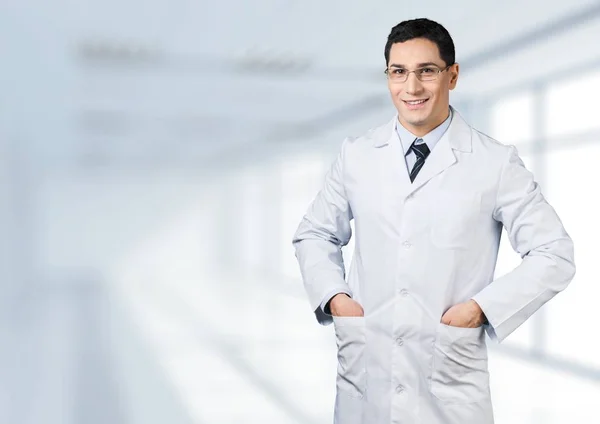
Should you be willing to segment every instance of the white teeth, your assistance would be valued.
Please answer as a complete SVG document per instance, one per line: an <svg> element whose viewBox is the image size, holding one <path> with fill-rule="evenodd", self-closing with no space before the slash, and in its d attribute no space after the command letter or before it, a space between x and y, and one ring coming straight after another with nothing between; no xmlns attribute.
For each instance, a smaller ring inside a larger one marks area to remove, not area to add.
<svg viewBox="0 0 600 424"><path fill-rule="evenodd" d="M413 105L415 105L420 104L425 102L427 100L420 100L416 101L406 101L406 103Z"/></svg>

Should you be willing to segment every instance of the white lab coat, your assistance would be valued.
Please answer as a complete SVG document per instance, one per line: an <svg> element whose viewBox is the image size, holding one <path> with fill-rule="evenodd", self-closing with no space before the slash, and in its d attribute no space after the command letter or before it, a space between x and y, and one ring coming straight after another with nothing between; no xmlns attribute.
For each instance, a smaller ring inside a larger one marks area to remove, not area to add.
<svg viewBox="0 0 600 424"><path fill-rule="evenodd" d="M493 415L489 384L485 331L494 341L501 342L544 304L568 285L575 273L573 245L558 216L543 196L531 173L525 168L514 147L502 144L475 130L453 109L454 114L451 125L429 156L414 183L410 182L393 119L385 125L371 130L363 136L344 140L340 152L325 179L324 185L308 209L293 238L305 288L312 308L321 324L334 324L338 350L337 391L334 416L334 424L493 424ZM449 307L472 298L478 302L490 323L476 329L451 327L440 323L443 314ZM364 307L365 317L332 317L321 312L320 305L329 293L337 289L347 291ZM493 279L502 226L506 228L511 245L522 258L521 264L506 275ZM355 249L346 282L341 249L351 239L351 219L355 220Z"/></svg>

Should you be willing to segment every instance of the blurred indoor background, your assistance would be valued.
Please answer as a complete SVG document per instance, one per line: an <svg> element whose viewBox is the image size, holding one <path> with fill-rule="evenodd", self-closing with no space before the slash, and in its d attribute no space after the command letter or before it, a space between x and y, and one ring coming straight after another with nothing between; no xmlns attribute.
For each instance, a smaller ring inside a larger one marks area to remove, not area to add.
<svg viewBox="0 0 600 424"><path fill-rule="evenodd" d="M505 143L515 144L576 243L577 274L571 285L500 346L489 343L492 388L498 424L596 423L600 388L600 345L595 319L599 294L595 245L600 236L598 181L600 177L600 2L587 0L427 1L344 1L56 0L2 0L0 10L0 424L253 424L331 424L336 364L333 327L319 327L304 295L291 238L344 139L386 122L395 112L387 91L383 50L390 28L406 18L429 17L445 25L455 40L462 75L450 101L475 127ZM520 262L504 239L496 275L504 274ZM352 254L352 241L344 251L347 266Z"/></svg>

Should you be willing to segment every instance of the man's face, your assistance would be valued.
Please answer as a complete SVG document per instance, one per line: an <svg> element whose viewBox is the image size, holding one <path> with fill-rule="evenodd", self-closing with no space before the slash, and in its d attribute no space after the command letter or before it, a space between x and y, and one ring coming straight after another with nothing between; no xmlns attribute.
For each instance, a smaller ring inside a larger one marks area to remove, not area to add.
<svg viewBox="0 0 600 424"><path fill-rule="evenodd" d="M388 86L401 123L409 130L416 135L424 135L443 122L448 115L449 101L449 93L456 85L459 70L458 64L454 64L447 70L438 74L436 79L432 81L420 81L414 73L409 73L407 81L401 83L388 77ZM388 67L388 72L392 72L396 69L401 68L410 71L425 67L436 67L443 70L447 65L441 58L436 43L423 38L416 38L405 42L393 44L390 51Z"/></svg>

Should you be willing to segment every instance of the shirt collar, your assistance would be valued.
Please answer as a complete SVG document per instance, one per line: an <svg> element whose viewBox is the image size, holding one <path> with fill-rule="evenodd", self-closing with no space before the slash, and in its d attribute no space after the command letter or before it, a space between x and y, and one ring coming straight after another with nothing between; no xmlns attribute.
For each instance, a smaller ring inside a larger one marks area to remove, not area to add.
<svg viewBox="0 0 600 424"><path fill-rule="evenodd" d="M441 124L422 137L418 137L409 131L399 122L398 117L395 118L396 131L400 139L405 156L407 154L413 142L416 138L422 138L431 152L435 146L449 127L452 119L453 113L451 108L449 108L450 113L446 120Z"/></svg>

